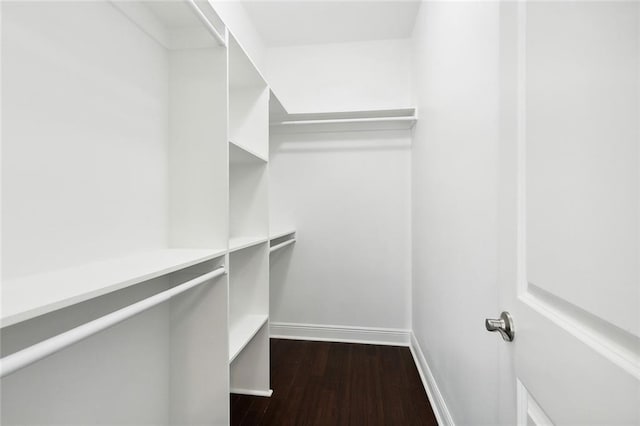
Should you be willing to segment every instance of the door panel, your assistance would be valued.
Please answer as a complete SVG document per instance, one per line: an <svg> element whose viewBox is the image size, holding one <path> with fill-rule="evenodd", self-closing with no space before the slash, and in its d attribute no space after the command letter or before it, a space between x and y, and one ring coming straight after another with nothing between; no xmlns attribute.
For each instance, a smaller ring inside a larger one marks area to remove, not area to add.
<svg viewBox="0 0 640 426"><path fill-rule="evenodd" d="M501 5L501 77L500 208L501 216L499 241L501 304L513 314L517 338L501 352L508 365L502 371L500 395L517 407L513 411L507 403L502 406L502 422L512 424L514 413L518 424L617 425L640 424L640 251L639 110L640 88L639 50L640 6L638 2L523 2Z"/></svg>
<svg viewBox="0 0 640 426"><path fill-rule="evenodd" d="M526 271L529 284L535 285L628 331L638 334L638 194L638 7L635 2L621 3L544 2L528 4L526 11L526 142Z"/></svg>
<svg viewBox="0 0 640 426"><path fill-rule="evenodd" d="M615 425L638 424L640 420L638 416L638 382L636 378L607 357L594 350L592 346L580 340L574 332L567 330L556 321L552 312L541 312L531 307L532 303L524 302L523 307L518 310L519 327L514 355L517 378L555 425ZM522 412L524 407L518 407L518 411Z"/></svg>

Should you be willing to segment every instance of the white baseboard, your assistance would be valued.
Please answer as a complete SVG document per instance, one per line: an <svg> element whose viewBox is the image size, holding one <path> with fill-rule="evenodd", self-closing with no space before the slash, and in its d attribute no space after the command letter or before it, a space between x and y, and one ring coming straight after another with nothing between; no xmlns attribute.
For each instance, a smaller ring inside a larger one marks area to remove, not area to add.
<svg viewBox="0 0 640 426"><path fill-rule="evenodd" d="M410 332L410 349L430 402L439 425L444 426L456 426L450 412L447 407L443 397L438 387L434 377L429 367L419 344L413 332Z"/></svg>
<svg viewBox="0 0 640 426"><path fill-rule="evenodd" d="M253 396L270 397L272 396L273 392L273 390L264 391L258 390L250 390L246 389L230 388L230 393L240 394Z"/></svg>
<svg viewBox="0 0 640 426"><path fill-rule="evenodd" d="M338 326L317 325L313 324L281 323L270 322L270 337L277 338L316 341L342 342L400 346L410 347L410 331L401 329L392 329Z"/></svg>

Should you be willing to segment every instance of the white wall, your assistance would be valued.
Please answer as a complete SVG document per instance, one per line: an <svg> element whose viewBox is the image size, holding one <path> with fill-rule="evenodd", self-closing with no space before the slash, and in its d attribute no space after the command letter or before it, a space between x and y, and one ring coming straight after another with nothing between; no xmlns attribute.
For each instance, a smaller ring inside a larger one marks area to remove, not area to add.
<svg viewBox="0 0 640 426"><path fill-rule="evenodd" d="M2 221L3 279L9 279L167 245L166 187L168 138L166 124L168 109L168 55L158 44L133 25L126 17L109 4L50 3L45 5L29 4L9 4L3 8L3 130L2 196L4 205Z"/></svg>
<svg viewBox="0 0 640 426"><path fill-rule="evenodd" d="M295 247L283 250L273 257L271 288L271 322L409 329L410 322L410 149L411 135L409 131L387 132L321 133L271 136L270 179L271 225L275 231L293 224L299 233ZM381 41L271 48L267 49L266 72L268 80L289 111L325 111L395 107L410 104L410 40L390 40Z"/></svg>
<svg viewBox="0 0 640 426"><path fill-rule="evenodd" d="M271 322L409 329L410 320L410 150L411 136L409 131L395 132L291 135L273 137L270 170L272 211L288 210L288 215L274 216L274 229L281 229L284 223L294 224L297 231L297 243L272 255L271 306Z"/></svg>
<svg viewBox="0 0 640 426"><path fill-rule="evenodd" d="M497 424L497 360L499 337L484 330L484 318L499 315L496 281L497 217L497 168L499 72L499 2L424 2L421 8L414 32L414 48L416 92L420 118L415 130L412 155L413 213L413 330L456 424Z"/></svg>
<svg viewBox="0 0 640 426"><path fill-rule="evenodd" d="M411 45L409 39L323 44L268 48L265 62L266 66L265 72L271 86L289 112L316 112L367 109L381 109L400 106L409 106L411 102L410 73L410 51Z"/></svg>

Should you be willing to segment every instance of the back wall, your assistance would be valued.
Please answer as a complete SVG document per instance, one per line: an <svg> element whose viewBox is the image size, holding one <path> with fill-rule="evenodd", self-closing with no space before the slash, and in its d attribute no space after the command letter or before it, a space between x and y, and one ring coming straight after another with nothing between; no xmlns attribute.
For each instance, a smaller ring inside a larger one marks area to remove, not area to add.
<svg viewBox="0 0 640 426"><path fill-rule="evenodd" d="M311 324L323 326L410 329L411 244L411 131L379 131L274 135L270 138L270 194L272 231L294 226L298 232L296 246L273 253L271 264L271 323ZM377 41L270 48L266 55L266 75L274 90L291 112L309 112L391 108L410 105L410 44L408 40ZM332 336L341 334L334 330Z"/></svg>

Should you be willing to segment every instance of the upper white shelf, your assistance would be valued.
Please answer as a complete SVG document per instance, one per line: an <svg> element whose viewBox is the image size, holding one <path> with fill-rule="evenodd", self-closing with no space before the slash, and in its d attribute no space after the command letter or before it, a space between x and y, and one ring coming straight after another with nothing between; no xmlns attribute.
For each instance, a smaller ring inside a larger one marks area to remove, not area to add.
<svg viewBox="0 0 640 426"><path fill-rule="evenodd" d="M19 278L2 283L2 311L0 319L0 326L5 327L112 292L210 260L225 254L227 250L183 249L161 249L110 260L92 263L77 267Z"/></svg>
<svg viewBox="0 0 640 426"><path fill-rule="evenodd" d="M274 133L299 133L322 132L351 131L396 130L411 129L417 121L416 108L400 108L396 109L327 112L315 113L274 113L270 118L270 127Z"/></svg>
<svg viewBox="0 0 640 426"><path fill-rule="evenodd" d="M230 31L229 32L228 52L229 56L229 85L231 89L251 87L268 87L265 79L250 57Z"/></svg>
<svg viewBox="0 0 640 426"><path fill-rule="evenodd" d="M114 0L110 2L142 30L169 50L180 49L205 48L218 45L226 46L225 33L225 26L213 8L208 2L203 0L150 1L136 1Z"/></svg>

